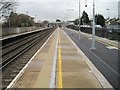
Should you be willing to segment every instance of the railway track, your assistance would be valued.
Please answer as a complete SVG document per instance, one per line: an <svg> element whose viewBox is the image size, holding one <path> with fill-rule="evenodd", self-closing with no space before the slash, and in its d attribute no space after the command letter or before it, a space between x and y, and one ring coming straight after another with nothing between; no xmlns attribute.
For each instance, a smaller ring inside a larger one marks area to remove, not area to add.
<svg viewBox="0 0 120 90"><path fill-rule="evenodd" d="M28 35L22 36L16 39L13 39L13 42L9 42L8 44L5 42L3 42L3 46L1 48L3 52L2 55L2 63L0 63L0 69L2 69L2 89L4 90L10 83L15 77L19 72L26 64L34 54L42 45L51 34L54 30L55 29L48 29L44 30L37 32L32 33Z"/></svg>

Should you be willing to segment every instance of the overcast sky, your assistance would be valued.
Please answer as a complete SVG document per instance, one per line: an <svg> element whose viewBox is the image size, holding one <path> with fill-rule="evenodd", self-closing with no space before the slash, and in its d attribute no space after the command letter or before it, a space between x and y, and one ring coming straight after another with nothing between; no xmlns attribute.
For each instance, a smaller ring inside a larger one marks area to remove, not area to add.
<svg viewBox="0 0 120 90"><path fill-rule="evenodd" d="M38 22L38 20L42 21L44 20L55 21L57 18L63 20L68 20L73 19L71 20L78 18L79 14L78 15L79 7L79 0L28 0L30 1L26 0L18 0L19 4L16 11L19 13L26 13L28 10L28 14L32 16L33 16L37 15L36 19ZM100 14L104 15L105 18L109 17L113 18L114 17L118 17L118 1L120 1L120 0L95 0L95 6L96 4L95 8L96 8L95 12L96 14ZM93 5L92 7L93 0L80 0L81 2L81 15L84 10L88 13L88 14L90 18L91 20L92 18L92 11ZM73 9L73 11L68 11L69 9ZM87 7L85 7L85 4L87 4ZM105 10L108 9L110 10Z"/></svg>

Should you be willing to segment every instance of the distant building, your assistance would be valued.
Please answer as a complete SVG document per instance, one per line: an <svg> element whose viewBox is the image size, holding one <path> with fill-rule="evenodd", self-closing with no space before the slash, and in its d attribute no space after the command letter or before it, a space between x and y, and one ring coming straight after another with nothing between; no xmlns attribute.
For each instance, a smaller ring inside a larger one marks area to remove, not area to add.
<svg viewBox="0 0 120 90"><path fill-rule="evenodd" d="M107 19L105 23L107 24L105 25L117 25L117 21L119 21L115 18L110 18L112 19Z"/></svg>

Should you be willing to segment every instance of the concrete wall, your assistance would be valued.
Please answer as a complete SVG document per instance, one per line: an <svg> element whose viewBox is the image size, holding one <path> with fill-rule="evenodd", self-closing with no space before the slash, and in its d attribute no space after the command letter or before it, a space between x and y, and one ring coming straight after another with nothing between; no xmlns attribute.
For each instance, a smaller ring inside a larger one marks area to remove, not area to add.
<svg viewBox="0 0 120 90"><path fill-rule="evenodd" d="M12 27L8 28L4 28L0 29L0 34L1 32L0 36L4 36L16 34L30 31L41 28L39 27L35 28L31 27L21 27L15 28Z"/></svg>

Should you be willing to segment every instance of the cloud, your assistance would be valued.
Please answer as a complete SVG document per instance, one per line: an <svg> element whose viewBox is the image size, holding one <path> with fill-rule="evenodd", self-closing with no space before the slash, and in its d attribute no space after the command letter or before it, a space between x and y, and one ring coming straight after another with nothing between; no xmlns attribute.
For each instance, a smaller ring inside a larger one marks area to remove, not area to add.
<svg viewBox="0 0 120 90"><path fill-rule="evenodd" d="M42 20L47 19L53 21L54 21L58 18L63 20L64 19L70 19L70 15L72 20L73 19L78 18L79 2L78 4L79 0L35 0L37 1L33 0L29 0L29 2L26 0L20 0L20 3L17 9L17 12L22 13L26 13L28 11L30 16L31 15L33 16L37 15L38 19ZM96 2L96 13L102 14L106 17L108 17L108 12L106 10L108 7L110 10L110 16L113 17L117 17L118 13L118 8L117 4L118 0L113 0L115 1L109 0L95 0ZM88 14L90 17L91 19L92 17L92 4L91 0L87 0L87 6L89 7L85 8L85 0L81 0L81 13L85 10ZM73 11L69 12L68 13L67 9L73 9Z"/></svg>

